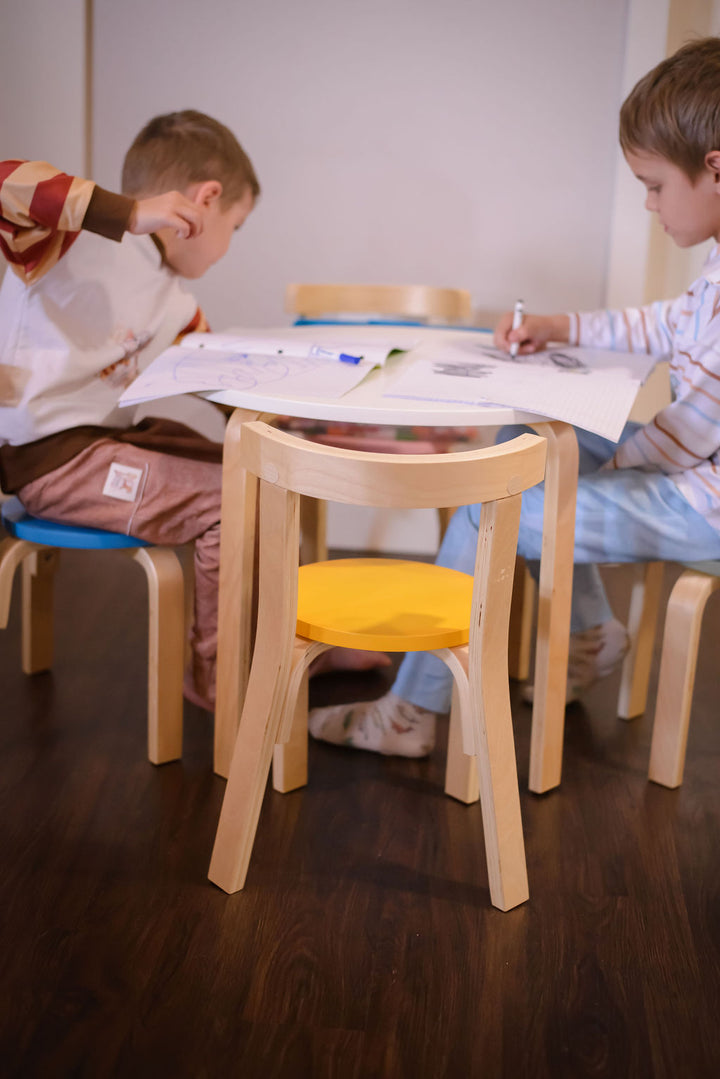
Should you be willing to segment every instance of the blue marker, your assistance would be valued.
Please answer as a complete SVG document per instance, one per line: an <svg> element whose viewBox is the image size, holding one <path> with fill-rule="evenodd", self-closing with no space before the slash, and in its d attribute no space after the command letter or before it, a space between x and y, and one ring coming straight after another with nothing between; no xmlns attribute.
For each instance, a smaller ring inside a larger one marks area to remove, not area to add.
<svg viewBox="0 0 720 1079"><path fill-rule="evenodd" d="M358 364L362 360L362 356L356 356L340 352L338 359L342 362L354 364Z"/></svg>

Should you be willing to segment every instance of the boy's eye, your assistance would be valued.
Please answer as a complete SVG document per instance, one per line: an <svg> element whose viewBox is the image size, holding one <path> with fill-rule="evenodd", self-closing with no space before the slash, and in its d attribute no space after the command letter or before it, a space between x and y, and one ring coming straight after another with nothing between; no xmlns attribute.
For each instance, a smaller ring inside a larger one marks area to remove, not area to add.
<svg viewBox="0 0 720 1079"><path fill-rule="evenodd" d="M659 193L661 189L660 185L655 185L653 186L648 186L647 189L648 193Z"/></svg>

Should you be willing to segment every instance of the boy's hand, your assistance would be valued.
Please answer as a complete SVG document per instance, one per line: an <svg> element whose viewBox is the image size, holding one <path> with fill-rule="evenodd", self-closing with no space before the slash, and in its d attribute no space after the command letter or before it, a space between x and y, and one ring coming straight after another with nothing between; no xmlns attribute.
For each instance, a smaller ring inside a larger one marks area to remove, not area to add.
<svg viewBox="0 0 720 1079"><path fill-rule="evenodd" d="M188 238L198 235L202 230L202 214L199 206L177 191L171 191L158 196L137 200L128 225L128 231L135 235L151 234L162 228L173 228L179 238Z"/></svg>
<svg viewBox="0 0 720 1079"><path fill-rule="evenodd" d="M549 341L567 342L569 338L570 322L569 317L565 314L548 316L525 315L521 324L516 330L512 330L513 312L505 312L498 323L494 333L494 343L498 347L508 351L513 343L519 343L519 352L523 354L533 353L544 348Z"/></svg>

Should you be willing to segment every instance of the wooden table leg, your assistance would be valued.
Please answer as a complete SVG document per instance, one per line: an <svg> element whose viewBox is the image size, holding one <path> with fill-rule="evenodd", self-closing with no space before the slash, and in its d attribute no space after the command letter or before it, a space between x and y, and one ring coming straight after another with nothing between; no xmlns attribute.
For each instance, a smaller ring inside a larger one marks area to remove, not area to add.
<svg viewBox="0 0 720 1079"><path fill-rule="evenodd" d="M261 413L235 409L228 423L224 441L221 522L217 663L214 753L214 768L216 773L224 777L228 776L242 704L244 700L249 675L251 655L257 479L246 473L239 460L239 451L242 423L260 418Z"/></svg>
<svg viewBox="0 0 720 1079"><path fill-rule="evenodd" d="M548 439L542 549L538 597L537 633L529 778L529 787L532 792L542 793L559 785L561 776L570 624L578 463L577 441L574 429L563 421L530 424L536 432Z"/></svg>

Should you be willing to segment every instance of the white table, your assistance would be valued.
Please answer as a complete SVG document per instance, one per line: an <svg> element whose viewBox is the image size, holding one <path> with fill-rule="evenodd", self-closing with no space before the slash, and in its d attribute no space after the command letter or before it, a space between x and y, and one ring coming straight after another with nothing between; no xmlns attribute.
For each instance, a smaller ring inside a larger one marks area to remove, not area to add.
<svg viewBox="0 0 720 1079"><path fill-rule="evenodd" d="M437 426L496 426L511 423L525 423L548 440L543 541L539 585L535 673L529 781L530 790L541 793L558 785L561 776L572 579L577 468L577 442L571 425L505 406L479 407L452 403L387 398L382 395L400 370L413 363L413 350L389 359L384 369L373 370L362 383L339 399L281 397L249 391L224 391L205 395L211 400L234 408L225 436L223 472L216 713L215 718L215 771L227 777L249 671L252 609L256 481L246 475L237 458L242 422L281 415L356 423ZM415 342L451 340L467 331L444 331L428 327L346 326L297 326L292 333L322 344L340 343L350 352L355 344L374 338L404 345Z"/></svg>

